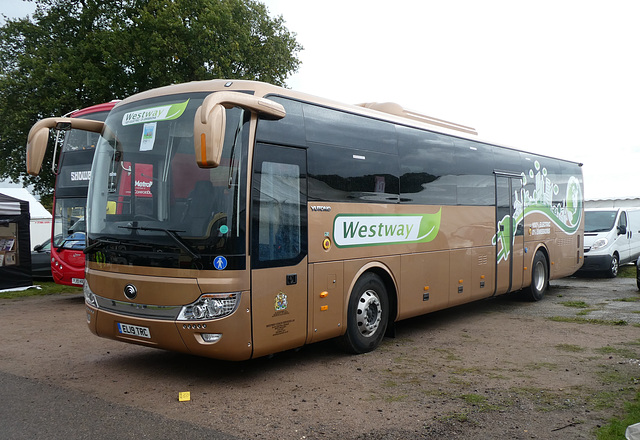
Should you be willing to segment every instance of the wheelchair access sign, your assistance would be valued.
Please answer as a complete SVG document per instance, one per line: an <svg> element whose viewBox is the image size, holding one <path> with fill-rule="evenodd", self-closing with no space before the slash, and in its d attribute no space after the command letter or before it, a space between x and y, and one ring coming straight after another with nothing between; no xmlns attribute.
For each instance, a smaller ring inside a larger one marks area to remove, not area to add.
<svg viewBox="0 0 640 440"><path fill-rule="evenodd" d="M218 270L222 270L226 269L227 265L227 259L223 256L216 256L213 263L215 269Z"/></svg>

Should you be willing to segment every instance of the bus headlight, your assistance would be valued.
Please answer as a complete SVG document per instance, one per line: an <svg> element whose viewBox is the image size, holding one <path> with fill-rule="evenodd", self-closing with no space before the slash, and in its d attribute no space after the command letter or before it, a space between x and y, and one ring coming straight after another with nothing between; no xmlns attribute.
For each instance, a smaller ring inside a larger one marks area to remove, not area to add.
<svg viewBox="0 0 640 440"><path fill-rule="evenodd" d="M83 290L85 301L86 304L95 308L98 308L98 304L97 301L96 296L92 290L90 288L86 279L85 278L83 285Z"/></svg>
<svg viewBox="0 0 640 440"><path fill-rule="evenodd" d="M195 302L182 308L177 320L181 321L204 320L219 319L231 315L236 309L239 303L240 293L229 293L227 294L207 294L203 295Z"/></svg>
<svg viewBox="0 0 640 440"><path fill-rule="evenodd" d="M608 244L608 240L606 238L602 238L597 240L596 240L591 247L591 250L596 250L604 247Z"/></svg>

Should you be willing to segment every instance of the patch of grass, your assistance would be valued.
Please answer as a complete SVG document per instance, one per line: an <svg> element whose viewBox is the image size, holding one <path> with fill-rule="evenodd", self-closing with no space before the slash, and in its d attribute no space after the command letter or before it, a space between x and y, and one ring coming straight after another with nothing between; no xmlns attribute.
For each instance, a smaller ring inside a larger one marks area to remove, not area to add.
<svg viewBox="0 0 640 440"><path fill-rule="evenodd" d="M463 380L463 379L456 377L452 377L450 378L449 379L449 383L453 384L462 385L467 387L472 385L472 382Z"/></svg>
<svg viewBox="0 0 640 440"><path fill-rule="evenodd" d="M532 370L537 370L546 369L551 371L556 370L557 370L558 366L557 364L544 362L539 362L541 363L531 363L527 365L527 369Z"/></svg>
<svg viewBox="0 0 640 440"><path fill-rule="evenodd" d="M630 264L632 265L624 265L619 267L618 277L627 278L635 278L636 276L636 270L635 265Z"/></svg>
<svg viewBox="0 0 640 440"><path fill-rule="evenodd" d="M478 405L482 404L486 402L486 397L478 394L472 394L465 394L460 396L461 399L470 404L474 405Z"/></svg>
<svg viewBox="0 0 640 440"><path fill-rule="evenodd" d="M444 421L454 420L460 422L468 422L469 420L468 413L464 412L456 412L445 416L439 417L439 420Z"/></svg>
<svg viewBox="0 0 640 440"><path fill-rule="evenodd" d="M450 395L446 391L431 389L427 389L422 391L423 394L427 396L434 397L446 398Z"/></svg>
<svg viewBox="0 0 640 440"><path fill-rule="evenodd" d="M636 297L628 297L624 298L614 299L611 301L624 302L636 302L640 301L640 296Z"/></svg>
<svg viewBox="0 0 640 440"><path fill-rule="evenodd" d="M391 380L387 380L383 382L383 387L389 388L398 386L397 383Z"/></svg>
<svg viewBox="0 0 640 440"><path fill-rule="evenodd" d="M561 351L572 352L581 352L585 350L585 348L577 345L571 344L557 344L555 348Z"/></svg>
<svg viewBox="0 0 640 440"><path fill-rule="evenodd" d="M582 301L566 301L559 303L567 307L580 308L588 308L589 306L586 302Z"/></svg>
<svg viewBox="0 0 640 440"><path fill-rule="evenodd" d="M502 380L506 380L510 379L510 377L497 373L488 373L487 376L487 378L492 379Z"/></svg>
<svg viewBox="0 0 640 440"><path fill-rule="evenodd" d="M609 346L605 346L594 350L602 354L608 354L617 355L624 358L629 358L634 359L638 357L637 353L631 349L623 348L618 348Z"/></svg>
<svg viewBox="0 0 640 440"><path fill-rule="evenodd" d="M559 409L565 409L575 405L575 398L573 398L568 394L555 391L531 387L523 387L519 388L514 388L510 389L510 392L516 395L530 400L536 404L536 410L542 412L547 412Z"/></svg>
<svg viewBox="0 0 640 440"><path fill-rule="evenodd" d="M433 348L432 350L433 350L444 355L444 359L452 361L456 360L460 360L462 359L458 356L454 354L450 350L437 348Z"/></svg>
<svg viewBox="0 0 640 440"><path fill-rule="evenodd" d="M402 395L390 396L385 396L382 400L388 403L403 401L403 400L407 399L408 395L404 394Z"/></svg>
<svg viewBox="0 0 640 440"><path fill-rule="evenodd" d="M573 323L582 324L593 324L615 326L623 326L628 325L627 321L623 320L619 320L615 321L599 319L589 319L577 317L569 317L555 316L547 318L552 321L559 322Z"/></svg>
<svg viewBox="0 0 640 440"><path fill-rule="evenodd" d="M613 408L616 406L616 402L620 399L621 396L619 391L602 391L592 395L588 397L589 402L594 409L599 410Z"/></svg>
<svg viewBox="0 0 640 440"><path fill-rule="evenodd" d="M36 287L20 291L0 292L0 299L8 299L21 298L35 296L42 296L58 294L73 294L82 293L82 288L78 287L73 287L64 285L60 285L53 282L36 282L35 285L41 287L36 289Z"/></svg>
<svg viewBox="0 0 640 440"><path fill-rule="evenodd" d="M640 393L637 393L635 397L632 401L625 403L624 408L625 413L622 419L614 418L610 419L607 425L600 427L596 432L596 438L599 440L608 440L621 439L625 438L625 433L627 426L640 422Z"/></svg>
<svg viewBox="0 0 640 440"><path fill-rule="evenodd" d="M621 384L628 385L630 380L629 376L621 373L617 371L610 368L608 368L601 370L597 371L596 374L599 378L604 384Z"/></svg>

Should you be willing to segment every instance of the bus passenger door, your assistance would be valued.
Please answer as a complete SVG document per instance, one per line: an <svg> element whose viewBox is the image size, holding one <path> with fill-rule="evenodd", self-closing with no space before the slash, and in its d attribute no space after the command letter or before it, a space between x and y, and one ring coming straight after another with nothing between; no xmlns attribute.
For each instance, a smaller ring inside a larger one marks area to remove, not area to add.
<svg viewBox="0 0 640 440"><path fill-rule="evenodd" d="M496 251L496 290L495 295L521 289L523 281L524 261L524 225L522 196L523 188L521 176L506 174L496 174L496 237L495 241Z"/></svg>
<svg viewBox="0 0 640 440"><path fill-rule="evenodd" d="M254 152L251 199L251 286L253 357L260 356L301 346L305 343L307 326L307 205L306 150L258 143Z"/></svg>

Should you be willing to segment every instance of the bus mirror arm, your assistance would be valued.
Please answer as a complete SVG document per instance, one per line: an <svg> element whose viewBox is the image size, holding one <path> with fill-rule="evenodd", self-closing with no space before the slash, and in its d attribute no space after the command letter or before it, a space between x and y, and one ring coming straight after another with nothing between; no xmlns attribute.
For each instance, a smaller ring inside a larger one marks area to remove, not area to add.
<svg viewBox="0 0 640 440"><path fill-rule="evenodd" d="M194 145L197 163L200 168L216 168L220 163L224 144L226 124L226 109L237 107L249 110L269 119L282 119L286 114L284 107L280 104L265 98L260 98L243 93L229 91L213 93L207 96L196 112L194 119Z"/></svg>
<svg viewBox="0 0 640 440"><path fill-rule="evenodd" d="M209 116L216 105L221 105L225 108L229 109L235 107L241 107L257 113L268 118L277 119L283 119L286 115L286 111L282 105L274 101L264 98L260 98L244 93L228 91L226 92L219 92L208 95L203 102L200 108L200 119L202 124L208 124Z"/></svg>
<svg viewBox="0 0 640 440"><path fill-rule="evenodd" d="M105 122L86 119L74 118L55 117L53 118L47 118L39 121L33 125L28 135L26 160L27 172L34 176L39 174L45 154L49 136L49 129L60 129L64 130L77 129L99 133L101 133Z"/></svg>

